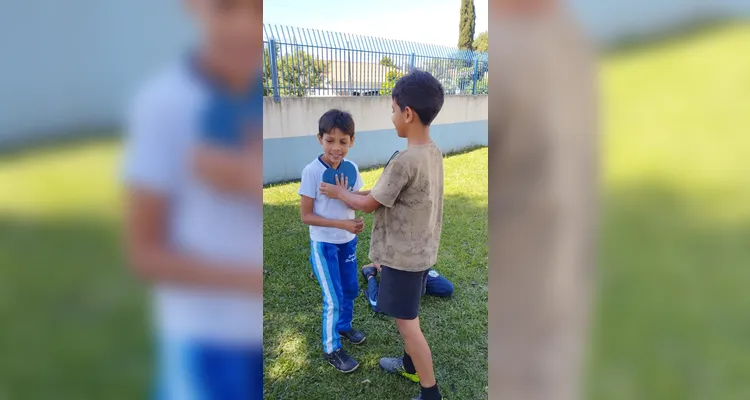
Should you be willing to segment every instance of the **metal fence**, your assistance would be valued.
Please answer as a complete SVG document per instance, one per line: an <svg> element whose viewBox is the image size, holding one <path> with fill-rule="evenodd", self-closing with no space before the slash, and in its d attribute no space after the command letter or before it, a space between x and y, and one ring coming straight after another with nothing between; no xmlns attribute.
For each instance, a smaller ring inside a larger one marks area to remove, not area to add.
<svg viewBox="0 0 750 400"><path fill-rule="evenodd" d="M488 59L486 53L468 51L452 47L426 44L310 29L264 24L264 95L273 97L277 101L282 97L361 96L389 95L396 81L410 70L416 68L429 72L442 83L447 95L457 94L470 95L488 94Z"/></svg>

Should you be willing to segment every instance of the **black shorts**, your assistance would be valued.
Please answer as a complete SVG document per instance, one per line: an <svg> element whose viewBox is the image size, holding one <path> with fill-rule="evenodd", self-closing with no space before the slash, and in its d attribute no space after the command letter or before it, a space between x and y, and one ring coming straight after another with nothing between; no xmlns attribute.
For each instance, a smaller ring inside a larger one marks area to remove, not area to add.
<svg viewBox="0 0 750 400"><path fill-rule="evenodd" d="M397 319L412 320L418 317L421 299L426 290L426 283L429 270L418 272L412 272L397 270L381 264L380 285L377 306L380 312Z"/></svg>

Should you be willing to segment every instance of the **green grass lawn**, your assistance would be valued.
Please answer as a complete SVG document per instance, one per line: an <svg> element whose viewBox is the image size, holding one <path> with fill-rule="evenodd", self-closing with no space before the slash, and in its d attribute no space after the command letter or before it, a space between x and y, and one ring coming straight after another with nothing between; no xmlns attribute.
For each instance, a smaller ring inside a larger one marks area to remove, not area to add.
<svg viewBox="0 0 750 400"><path fill-rule="evenodd" d="M407 399L419 393L419 386L397 376L390 376L379 370L378 361L381 356L399 356L403 350L394 320L373 314L363 294L355 301L354 326L368 333L367 342L360 346L344 345L345 350L361 362L359 370L349 375L343 375L326 363L322 356L321 333L321 292L309 262L309 235L307 226L300 223L298 182L268 188L264 193L264 261L266 272L264 284L264 349L266 368L265 383L266 399ZM487 148L445 158L445 202L443 231L438 263L435 268L454 283L456 292L451 300L424 297L420 314L422 328L433 352L437 378L445 395L453 399L486 399L487 366ZM358 257L362 265L368 262L370 228L359 236ZM379 169L362 173L366 188L371 188L383 170ZM366 226L371 227L372 216L365 215Z"/></svg>
<svg viewBox="0 0 750 400"><path fill-rule="evenodd" d="M115 179L119 145L109 140L46 150L37 150L0 158L0 399L127 399L146 398L152 366L150 359L151 345L148 333L144 287L132 278L121 262L119 246L119 195Z"/></svg>
<svg viewBox="0 0 750 400"><path fill-rule="evenodd" d="M750 276L750 120L747 116L750 103L750 25L727 25L675 40L607 55L601 63L604 112L604 201L599 294L595 312L587 385L590 400L648 399L750 399L750 316L750 297L746 294ZM103 141L0 156L0 399L145 399L152 367L145 290L123 267L119 253L119 194L114 180L120 148L117 142ZM398 352L397 333L392 322L372 316L361 297L356 304L356 323L371 335L366 346L351 350L364 364L353 376L339 376L319 358L319 288L308 272L306 231L297 220L295 184L266 189L266 222L280 221L267 229L268 289L266 300L269 399L407 398L417 390L407 382L378 372L377 357ZM486 312L485 250L476 246L477 237L484 241L486 194L472 175L460 175L458 164L484 161L483 149L446 160L448 183L445 230L439 269L458 285L454 300L424 299L425 330L435 352L437 373L450 399L485 398L486 363L464 363L466 351L487 349L484 335ZM365 174L368 185L375 181L377 170ZM365 261L367 240L363 237L360 258Z"/></svg>
<svg viewBox="0 0 750 400"><path fill-rule="evenodd" d="M605 135L604 140L604 214L599 273L600 283L589 372L589 399L656 399L695 400L714 399L750 399L750 295L750 157L750 25L731 25L713 28L682 40L674 40L610 55L602 62Z"/></svg>

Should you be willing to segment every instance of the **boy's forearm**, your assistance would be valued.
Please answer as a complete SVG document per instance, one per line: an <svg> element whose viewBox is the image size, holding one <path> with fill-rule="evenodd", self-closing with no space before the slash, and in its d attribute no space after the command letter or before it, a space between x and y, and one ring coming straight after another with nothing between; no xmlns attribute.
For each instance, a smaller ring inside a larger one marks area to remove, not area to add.
<svg viewBox="0 0 750 400"><path fill-rule="evenodd" d="M142 278L157 283L161 282L182 285L240 292L248 294L262 294L262 265L218 265L193 257L184 255L168 249L161 249L153 248L146 250L142 250L133 255L131 262L134 268Z"/></svg>
<svg viewBox="0 0 750 400"><path fill-rule="evenodd" d="M360 194L356 192L342 191L338 198L345 203L348 207L354 210L361 211L369 213L374 211L368 201L369 190L366 194Z"/></svg>
<svg viewBox="0 0 750 400"><path fill-rule="evenodd" d="M335 220L322 217L316 214L312 213L313 214L307 214L302 216L302 222L307 225L313 226L333 228L337 228L341 229L342 220Z"/></svg>

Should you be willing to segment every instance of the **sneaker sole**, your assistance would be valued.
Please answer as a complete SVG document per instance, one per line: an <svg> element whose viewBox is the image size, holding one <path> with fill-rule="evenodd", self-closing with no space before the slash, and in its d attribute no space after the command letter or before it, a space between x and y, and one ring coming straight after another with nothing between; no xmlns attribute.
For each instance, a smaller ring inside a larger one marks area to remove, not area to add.
<svg viewBox="0 0 750 400"><path fill-rule="evenodd" d="M392 371L380 366L381 369L386 372L391 374L395 374L400 376L412 382L416 383L420 383L420 379L419 379L418 375L414 374L415 375L405 373L404 371Z"/></svg>
<svg viewBox="0 0 750 400"><path fill-rule="evenodd" d="M363 344L366 340L366 336L365 338L358 342L355 342L345 338L348 342L354 345L358 345Z"/></svg>
<svg viewBox="0 0 750 400"><path fill-rule="evenodd" d="M330 361L329 363L330 365L337 369L337 371L342 372L340 373L348 374L353 372L358 369L358 368L360 365L359 363L353 368L349 370L343 370L336 368Z"/></svg>

